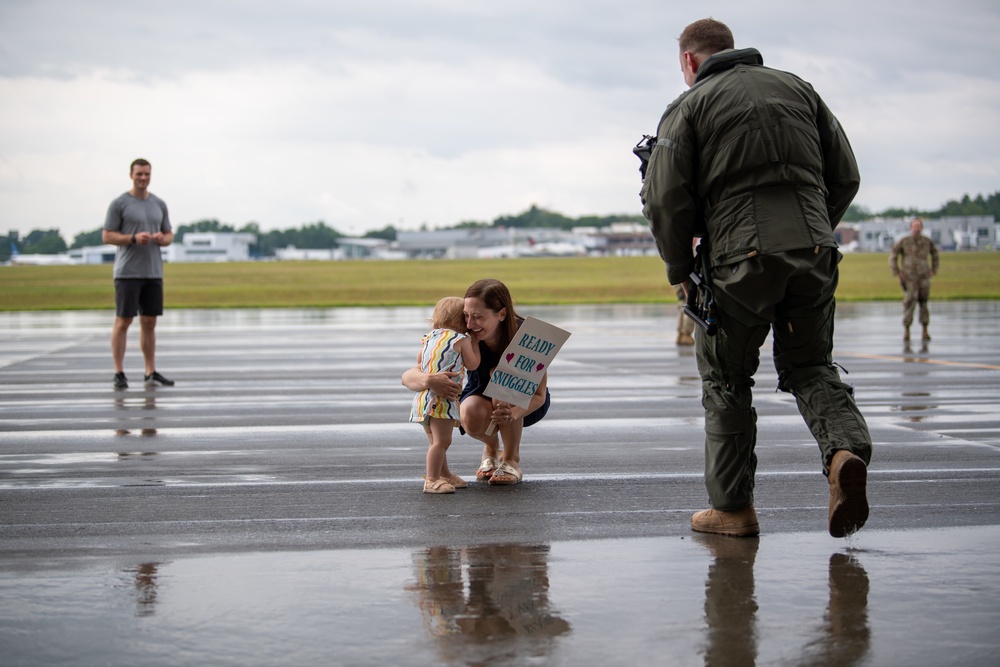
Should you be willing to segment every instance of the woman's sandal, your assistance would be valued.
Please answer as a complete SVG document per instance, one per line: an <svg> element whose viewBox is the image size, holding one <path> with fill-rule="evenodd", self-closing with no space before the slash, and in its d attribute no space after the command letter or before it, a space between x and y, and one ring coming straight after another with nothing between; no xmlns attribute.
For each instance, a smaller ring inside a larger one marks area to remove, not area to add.
<svg viewBox="0 0 1000 667"><path fill-rule="evenodd" d="M515 485L522 481L523 474L507 462L501 462L492 475L489 480L489 485Z"/></svg>
<svg viewBox="0 0 1000 667"><path fill-rule="evenodd" d="M476 472L476 477L477 481L486 481L490 479L499 465L499 461L495 457L486 456L482 461L481 465Z"/></svg>
<svg viewBox="0 0 1000 667"><path fill-rule="evenodd" d="M424 481L423 492L431 494L447 494L455 492L455 488L449 481L442 478L433 480L424 477Z"/></svg>

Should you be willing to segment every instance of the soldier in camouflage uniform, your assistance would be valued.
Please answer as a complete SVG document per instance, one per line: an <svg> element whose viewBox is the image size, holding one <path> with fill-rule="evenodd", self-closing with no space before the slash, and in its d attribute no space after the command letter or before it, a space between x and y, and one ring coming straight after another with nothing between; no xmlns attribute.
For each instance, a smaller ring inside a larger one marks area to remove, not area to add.
<svg viewBox="0 0 1000 667"><path fill-rule="evenodd" d="M893 275L899 278L904 292L903 311L904 341L910 341L910 330L917 305L919 305L919 321L922 327L922 340L929 341L930 337L928 332L929 318L928 302L931 278L936 275L939 265L938 249L930 238L922 235L923 227L922 221L918 218L913 220L910 226L910 235L901 239L894 244L889 257L890 267ZM902 257L901 268L898 259Z"/></svg>

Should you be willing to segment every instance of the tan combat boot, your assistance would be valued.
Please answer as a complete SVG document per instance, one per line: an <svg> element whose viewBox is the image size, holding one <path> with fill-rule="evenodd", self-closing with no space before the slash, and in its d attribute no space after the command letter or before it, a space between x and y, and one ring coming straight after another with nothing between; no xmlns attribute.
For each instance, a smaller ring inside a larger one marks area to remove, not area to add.
<svg viewBox="0 0 1000 667"><path fill-rule="evenodd" d="M838 450L831 460L828 478L830 494L829 509L829 533L834 537L844 537L859 530L865 523L869 515L869 507L866 495L866 487L867 467L861 458L846 450Z"/></svg>
<svg viewBox="0 0 1000 667"><path fill-rule="evenodd" d="M929 341L931 340L931 336L929 334L927 325L923 325L922 332L922 341Z"/></svg>
<svg viewBox="0 0 1000 667"><path fill-rule="evenodd" d="M742 509L730 511L724 511L709 509L697 512L693 515L691 521L692 529L698 532L719 534L740 537L759 536L759 526L753 505Z"/></svg>

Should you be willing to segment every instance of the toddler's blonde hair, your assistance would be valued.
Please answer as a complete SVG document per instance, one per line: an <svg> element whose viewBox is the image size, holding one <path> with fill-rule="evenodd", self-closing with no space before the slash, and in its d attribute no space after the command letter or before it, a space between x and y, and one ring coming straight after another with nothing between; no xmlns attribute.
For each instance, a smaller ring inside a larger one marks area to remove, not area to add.
<svg viewBox="0 0 1000 667"><path fill-rule="evenodd" d="M464 300L459 297L451 296L440 299L436 305L430 323L435 328L446 328L466 334L467 330L464 313Z"/></svg>

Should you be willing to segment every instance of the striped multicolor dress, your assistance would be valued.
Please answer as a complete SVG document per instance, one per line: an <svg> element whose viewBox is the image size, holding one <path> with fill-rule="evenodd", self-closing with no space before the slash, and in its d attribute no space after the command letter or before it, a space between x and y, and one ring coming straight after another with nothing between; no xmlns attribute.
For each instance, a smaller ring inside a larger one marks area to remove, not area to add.
<svg viewBox="0 0 1000 667"><path fill-rule="evenodd" d="M420 367L423 373L454 372L459 373L455 380L460 387L464 382L465 374L462 357L456 346L459 341L467 338L467 334L462 334L450 329L434 329L423 337ZM422 422L428 417L459 420L459 404L457 400L450 401L442 399L427 389L419 392L413 399L409 421L414 422Z"/></svg>

